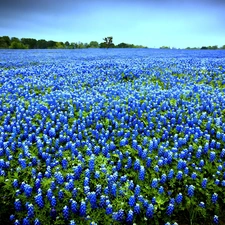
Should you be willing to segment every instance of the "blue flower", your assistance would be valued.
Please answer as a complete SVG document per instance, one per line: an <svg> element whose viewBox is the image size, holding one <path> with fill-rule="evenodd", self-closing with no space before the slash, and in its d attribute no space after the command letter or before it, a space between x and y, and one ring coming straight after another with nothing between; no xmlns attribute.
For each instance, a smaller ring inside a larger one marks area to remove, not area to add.
<svg viewBox="0 0 225 225"><path fill-rule="evenodd" d="M73 213L77 213L78 209L78 205L76 201L72 199L71 202L71 210Z"/></svg>
<svg viewBox="0 0 225 225"><path fill-rule="evenodd" d="M14 203L15 210L17 211L21 211L22 209L22 204L20 200L18 199L16 199Z"/></svg>
<svg viewBox="0 0 225 225"><path fill-rule="evenodd" d="M139 179L143 181L145 177L145 170L144 166L141 166L139 172Z"/></svg>
<svg viewBox="0 0 225 225"><path fill-rule="evenodd" d="M183 175L183 172L182 171L178 171L176 178L177 180L181 180Z"/></svg>
<svg viewBox="0 0 225 225"><path fill-rule="evenodd" d="M217 215L214 215L213 220L214 223L217 224L219 223L219 219Z"/></svg>
<svg viewBox="0 0 225 225"><path fill-rule="evenodd" d="M179 193L176 197L175 202L176 200L177 204L180 204L182 202L183 198L183 197L182 193Z"/></svg>
<svg viewBox="0 0 225 225"><path fill-rule="evenodd" d="M212 203L215 204L217 203L218 195L217 193L213 193L211 199Z"/></svg>
<svg viewBox="0 0 225 225"><path fill-rule="evenodd" d="M188 193L186 194L190 197L193 197L194 196L194 192L195 188L193 185L190 185L188 188Z"/></svg>
<svg viewBox="0 0 225 225"><path fill-rule="evenodd" d="M136 197L139 196L141 189L139 185L136 185L134 192L134 194Z"/></svg>
<svg viewBox="0 0 225 225"><path fill-rule="evenodd" d="M30 203L28 206L28 218L33 218L34 216L34 206Z"/></svg>
<svg viewBox="0 0 225 225"><path fill-rule="evenodd" d="M201 186L203 186L201 187L205 189L207 185L207 178L203 178Z"/></svg>
<svg viewBox="0 0 225 225"><path fill-rule="evenodd" d="M148 218L152 218L154 213L154 205L152 204L148 204L148 206L146 212L146 217Z"/></svg>
<svg viewBox="0 0 225 225"><path fill-rule="evenodd" d="M113 213L113 209L111 204L109 204L108 206L107 204L106 211L107 216L108 215Z"/></svg>
<svg viewBox="0 0 225 225"><path fill-rule="evenodd" d="M35 196L35 201L39 208L43 208L44 206L44 202L41 194L39 194Z"/></svg>
<svg viewBox="0 0 225 225"><path fill-rule="evenodd" d="M74 220L70 220L70 221L69 225L76 225L76 224Z"/></svg>
<svg viewBox="0 0 225 225"><path fill-rule="evenodd" d="M83 217L86 216L86 203L83 201L81 201L79 213L81 214L79 215Z"/></svg>
<svg viewBox="0 0 225 225"><path fill-rule="evenodd" d="M134 211L130 210L128 212L126 221L129 223L132 223L133 219L133 212Z"/></svg>
<svg viewBox="0 0 225 225"><path fill-rule="evenodd" d="M95 192L91 192L88 197L88 198L90 202L92 210L93 209L97 208L97 202L96 193Z"/></svg>
<svg viewBox="0 0 225 225"><path fill-rule="evenodd" d="M140 206L137 202L136 205L134 207L134 212L135 214L139 214L140 212Z"/></svg>
<svg viewBox="0 0 225 225"><path fill-rule="evenodd" d="M170 180L172 179L174 174L174 170L172 169L170 169L170 170L167 177L168 177L169 181Z"/></svg>
<svg viewBox="0 0 225 225"><path fill-rule="evenodd" d="M155 178L152 180L151 187L153 188L157 188L158 184L158 182L157 178Z"/></svg>
<svg viewBox="0 0 225 225"><path fill-rule="evenodd" d="M216 157L216 153L213 151L211 151L210 154L210 160L209 158L210 162L213 162L214 161Z"/></svg>
<svg viewBox="0 0 225 225"><path fill-rule="evenodd" d="M63 216L65 220L68 220L69 218L69 210L68 206L64 206L63 209Z"/></svg>
<svg viewBox="0 0 225 225"><path fill-rule="evenodd" d="M205 203L204 202L200 202L199 205L201 208L205 208Z"/></svg>
<svg viewBox="0 0 225 225"><path fill-rule="evenodd" d="M136 202L135 197L133 194L132 196L130 196L129 200L129 204L131 207L135 207L134 206Z"/></svg>
<svg viewBox="0 0 225 225"><path fill-rule="evenodd" d="M171 216L174 210L174 205L170 203L167 208L166 213L168 216Z"/></svg>

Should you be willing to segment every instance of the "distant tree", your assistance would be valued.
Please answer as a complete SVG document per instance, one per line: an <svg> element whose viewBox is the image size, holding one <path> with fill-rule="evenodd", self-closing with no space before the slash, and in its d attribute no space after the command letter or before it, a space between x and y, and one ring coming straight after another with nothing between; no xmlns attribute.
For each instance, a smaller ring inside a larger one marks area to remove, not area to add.
<svg viewBox="0 0 225 225"><path fill-rule="evenodd" d="M20 39L16 37L11 37L10 41L11 39L11 42L15 41L16 42L20 42Z"/></svg>
<svg viewBox="0 0 225 225"><path fill-rule="evenodd" d="M4 37L0 37L0 48L2 49L6 49L11 45L9 44L8 44L6 40L5 41Z"/></svg>
<svg viewBox="0 0 225 225"><path fill-rule="evenodd" d="M48 42L46 40L42 39L41 39L37 41L37 48L42 49L47 49L48 47Z"/></svg>
<svg viewBox="0 0 225 225"><path fill-rule="evenodd" d="M56 48L59 49L63 49L64 47L64 46L63 42L56 42Z"/></svg>
<svg viewBox="0 0 225 225"><path fill-rule="evenodd" d="M68 48L69 48L70 44L67 40L64 44L65 47Z"/></svg>
<svg viewBox="0 0 225 225"><path fill-rule="evenodd" d="M225 45L224 45L219 49L225 49Z"/></svg>
<svg viewBox="0 0 225 225"><path fill-rule="evenodd" d="M28 46L25 45L20 42L16 41L12 41L9 47L11 49L28 49Z"/></svg>
<svg viewBox="0 0 225 225"><path fill-rule="evenodd" d="M111 48L114 47L113 41L113 37L112 36L108 37L103 38L104 42L102 43L105 43L104 47L105 45L107 49L111 47Z"/></svg>
<svg viewBox="0 0 225 225"><path fill-rule="evenodd" d="M205 46L203 46L202 45L201 50L207 50L209 48Z"/></svg>
<svg viewBox="0 0 225 225"><path fill-rule="evenodd" d="M26 47L27 45L29 49L35 49L37 46L37 40L32 38L22 38L21 41L21 43L25 45Z"/></svg>
<svg viewBox="0 0 225 225"><path fill-rule="evenodd" d="M88 43L84 43L84 48L88 48L89 46L89 44Z"/></svg>
<svg viewBox="0 0 225 225"><path fill-rule="evenodd" d="M164 46L160 47L160 49L170 49L170 47L168 46Z"/></svg>
<svg viewBox="0 0 225 225"><path fill-rule="evenodd" d="M47 41L47 47L48 49L52 49L56 48L56 42L51 40L49 41Z"/></svg>
<svg viewBox="0 0 225 225"><path fill-rule="evenodd" d="M96 41L92 41L90 42L88 47L91 48L98 48L99 47L99 43Z"/></svg>

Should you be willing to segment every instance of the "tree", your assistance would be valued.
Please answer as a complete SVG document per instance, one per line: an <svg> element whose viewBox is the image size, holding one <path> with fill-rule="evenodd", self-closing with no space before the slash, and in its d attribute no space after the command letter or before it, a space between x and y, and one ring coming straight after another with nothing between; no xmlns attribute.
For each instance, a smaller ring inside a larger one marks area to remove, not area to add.
<svg viewBox="0 0 225 225"><path fill-rule="evenodd" d="M98 48L99 46L99 45L97 41L92 41L89 43L89 47L92 48Z"/></svg>
<svg viewBox="0 0 225 225"><path fill-rule="evenodd" d="M22 38L21 41L21 43L27 46L28 46L29 49L35 49L37 46L37 40L32 38Z"/></svg>
<svg viewBox="0 0 225 225"><path fill-rule="evenodd" d="M114 47L113 41L113 37L111 36L109 37L107 37L103 38L104 42L102 43L105 43L104 47L105 45L107 49L111 47Z"/></svg>
<svg viewBox="0 0 225 225"><path fill-rule="evenodd" d="M11 49L28 49L28 46L26 46L20 42L14 41L12 41L10 46L8 47Z"/></svg>

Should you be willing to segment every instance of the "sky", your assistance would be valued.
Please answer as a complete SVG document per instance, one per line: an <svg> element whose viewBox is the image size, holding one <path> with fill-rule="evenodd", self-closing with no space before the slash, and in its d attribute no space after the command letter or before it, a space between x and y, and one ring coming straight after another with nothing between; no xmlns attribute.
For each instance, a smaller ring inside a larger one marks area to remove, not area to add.
<svg viewBox="0 0 225 225"><path fill-rule="evenodd" d="M199 47L212 45L216 45L220 46L225 45L225 0L6 0L0 2L0 37L5 35L10 37L44 39L47 40L77 42L89 43L91 41L103 42L104 37L112 36L114 44L118 44L122 42L138 45L142 45L151 48L157 48L161 46L166 46L178 48L193 47Z"/></svg>

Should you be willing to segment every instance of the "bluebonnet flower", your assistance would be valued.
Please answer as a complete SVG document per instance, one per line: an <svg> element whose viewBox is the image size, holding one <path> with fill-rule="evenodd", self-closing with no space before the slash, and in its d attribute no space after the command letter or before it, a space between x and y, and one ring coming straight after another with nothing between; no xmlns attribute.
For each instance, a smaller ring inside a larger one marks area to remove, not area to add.
<svg viewBox="0 0 225 225"><path fill-rule="evenodd" d="M123 221L125 214L124 215L124 210L123 209L119 209L119 211L117 213L117 220L119 221Z"/></svg>
<svg viewBox="0 0 225 225"><path fill-rule="evenodd" d="M74 220L70 220L70 221L69 225L76 225L76 224Z"/></svg>
<svg viewBox="0 0 225 225"><path fill-rule="evenodd" d="M136 205L134 207L134 212L135 214L139 214L140 212L140 206L137 202Z"/></svg>
<svg viewBox="0 0 225 225"><path fill-rule="evenodd" d="M224 158L225 156L225 149L223 148L220 154L220 158ZM225 136L225 135L224 134L224 136ZM225 142L225 141L224 140L224 142Z"/></svg>
<svg viewBox="0 0 225 225"><path fill-rule="evenodd" d="M158 182L157 178L155 178L152 180L151 187L153 188L157 188L158 184Z"/></svg>
<svg viewBox="0 0 225 225"><path fill-rule="evenodd" d="M205 203L204 202L200 202L199 205L201 208L205 208Z"/></svg>
<svg viewBox="0 0 225 225"><path fill-rule="evenodd" d="M146 159L148 154L148 150L146 149L144 149L141 156L142 159Z"/></svg>
<svg viewBox="0 0 225 225"><path fill-rule="evenodd" d="M181 180L183 176L183 172L182 171L178 171L176 178L177 180Z"/></svg>
<svg viewBox="0 0 225 225"><path fill-rule="evenodd" d="M130 196L129 200L129 204L131 207L135 207L134 206L136 203L135 196L133 194L132 196Z"/></svg>
<svg viewBox="0 0 225 225"><path fill-rule="evenodd" d="M176 200L177 204L180 204L182 202L183 198L183 197L182 193L179 193L176 197L175 202Z"/></svg>
<svg viewBox="0 0 225 225"><path fill-rule="evenodd" d="M194 171L191 176L191 177L194 181L195 179L196 181L197 175Z"/></svg>
<svg viewBox="0 0 225 225"><path fill-rule="evenodd" d="M164 193L164 189L163 186L160 186L158 190L159 194L160 194Z"/></svg>
<svg viewBox="0 0 225 225"><path fill-rule="evenodd" d="M139 170L140 168L140 160L138 159L137 158L134 164L134 170Z"/></svg>
<svg viewBox="0 0 225 225"><path fill-rule="evenodd" d="M172 169L170 169L170 170L167 177L168 177L169 181L170 180L172 179L174 174L174 170Z"/></svg>
<svg viewBox="0 0 225 225"><path fill-rule="evenodd" d="M63 158L62 161L62 168L65 169L67 168L68 164L68 162L66 158Z"/></svg>
<svg viewBox="0 0 225 225"><path fill-rule="evenodd" d="M20 200L18 199L16 199L14 203L15 210L17 211L21 211L22 209L22 204Z"/></svg>
<svg viewBox="0 0 225 225"><path fill-rule="evenodd" d="M167 208L166 213L168 216L171 216L174 210L174 205L170 203Z"/></svg>
<svg viewBox="0 0 225 225"><path fill-rule="evenodd" d="M94 171L95 165L95 156L92 154L89 160L89 169L91 172Z"/></svg>
<svg viewBox="0 0 225 225"><path fill-rule="evenodd" d="M52 207L55 207L57 203L55 196L52 196L51 200L50 201Z"/></svg>
<svg viewBox="0 0 225 225"><path fill-rule="evenodd" d="M16 188L20 187L19 186L19 184L17 179L14 179L13 183L13 187Z"/></svg>
<svg viewBox="0 0 225 225"><path fill-rule="evenodd" d="M33 218L34 216L34 208L33 204L30 203L27 208L28 208L28 218Z"/></svg>
<svg viewBox="0 0 225 225"><path fill-rule="evenodd" d="M108 206L107 204L106 211L107 216L108 215L113 213L113 208L111 204L109 204Z"/></svg>
<svg viewBox="0 0 225 225"><path fill-rule="evenodd" d="M203 178L201 186L203 186L201 187L205 189L207 185L207 178Z"/></svg>
<svg viewBox="0 0 225 225"><path fill-rule="evenodd" d="M32 193L33 188L29 185L27 184L24 185L24 190L26 197L30 197Z"/></svg>
<svg viewBox="0 0 225 225"><path fill-rule="evenodd" d="M83 201L81 201L79 213L81 214L79 215L83 217L86 216L86 203Z"/></svg>
<svg viewBox="0 0 225 225"><path fill-rule="evenodd" d="M152 197L151 202L154 206L156 203L156 197Z"/></svg>
<svg viewBox="0 0 225 225"><path fill-rule="evenodd" d="M134 192L134 194L136 197L139 196L141 189L139 185L136 185Z"/></svg>
<svg viewBox="0 0 225 225"><path fill-rule="evenodd" d="M217 193L213 193L211 199L212 203L215 204L217 203L218 195Z"/></svg>
<svg viewBox="0 0 225 225"><path fill-rule="evenodd" d="M141 166L139 172L139 179L143 181L145 177L145 170L144 166Z"/></svg>
<svg viewBox="0 0 225 225"><path fill-rule="evenodd" d="M160 183L164 184L165 183L167 178L166 174L162 174L160 181Z"/></svg>
<svg viewBox="0 0 225 225"><path fill-rule="evenodd" d="M41 194L39 194L35 196L35 201L39 208L43 208L44 206L44 202Z"/></svg>
<svg viewBox="0 0 225 225"><path fill-rule="evenodd" d="M210 160L209 158L210 162L213 162L214 161L216 157L216 153L213 151L211 151L210 154Z"/></svg>
<svg viewBox="0 0 225 225"><path fill-rule="evenodd" d="M15 220L14 225L21 225L21 222L20 224L19 220Z"/></svg>
<svg viewBox="0 0 225 225"><path fill-rule="evenodd" d="M214 215L213 220L214 223L217 224L219 223L219 219L217 215Z"/></svg>
<svg viewBox="0 0 225 225"><path fill-rule="evenodd" d="M205 164L203 159L201 159L199 163L199 166L201 167L205 166L203 165Z"/></svg>
<svg viewBox="0 0 225 225"><path fill-rule="evenodd" d="M24 217L26 218L23 218L22 224L25 225L30 225L30 222L28 217Z"/></svg>
<svg viewBox="0 0 225 225"><path fill-rule="evenodd" d="M155 165L154 170L155 172L159 172L159 166L157 165Z"/></svg>
<svg viewBox="0 0 225 225"><path fill-rule="evenodd" d="M221 185L223 187L225 187L225 180L222 180Z"/></svg>
<svg viewBox="0 0 225 225"><path fill-rule="evenodd" d="M133 214L134 214L132 210L129 210L127 216L126 220L128 223L132 223L133 219Z"/></svg>
<svg viewBox="0 0 225 225"><path fill-rule="evenodd" d="M154 205L152 204L148 204L147 211L146 209L146 214L147 218L152 218L154 213Z"/></svg>
<svg viewBox="0 0 225 225"><path fill-rule="evenodd" d="M151 166L152 160L150 157L148 157L146 163L146 167L149 168Z"/></svg>
<svg viewBox="0 0 225 225"><path fill-rule="evenodd" d="M10 217L10 221L16 220L15 219L15 215L11 214Z"/></svg>
<svg viewBox="0 0 225 225"><path fill-rule="evenodd" d="M96 193L94 192L90 192L92 193L89 193L88 199L89 199L91 206L92 209L95 209L97 206L97 202Z"/></svg>
<svg viewBox="0 0 225 225"><path fill-rule="evenodd" d="M58 193L58 197L61 201L62 198L63 200L64 194L63 190L59 190Z"/></svg>
<svg viewBox="0 0 225 225"><path fill-rule="evenodd" d="M190 197L194 196L194 192L195 188L193 185L191 185L188 187L188 191L187 195Z"/></svg>
<svg viewBox="0 0 225 225"><path fill-rule="evenodd" d="M69 218L69 210L68 206L64 206L63 209L63 216L65 220L68 220Z"/></svg>
<svg viewBox="0 0 225 225"><path fill-rule="evenodd" d="M117 186L114 182L111 189L111 194L115 197L116 197L117 191Z"/></svg>

